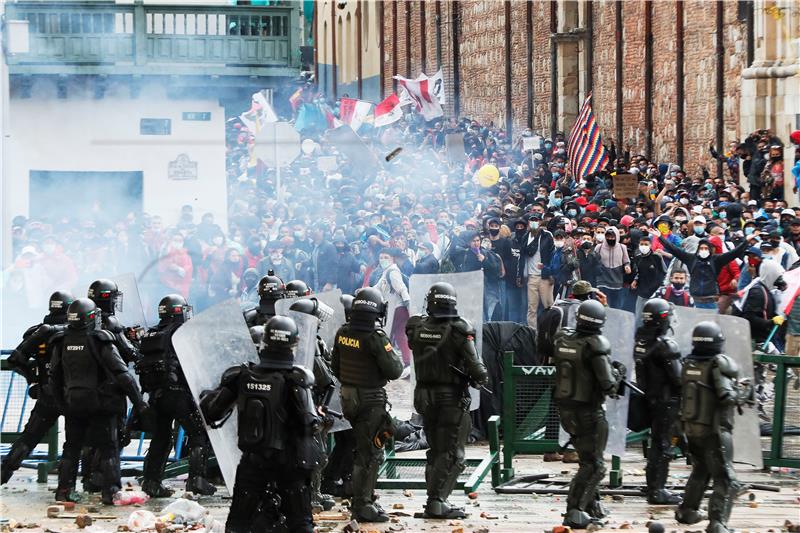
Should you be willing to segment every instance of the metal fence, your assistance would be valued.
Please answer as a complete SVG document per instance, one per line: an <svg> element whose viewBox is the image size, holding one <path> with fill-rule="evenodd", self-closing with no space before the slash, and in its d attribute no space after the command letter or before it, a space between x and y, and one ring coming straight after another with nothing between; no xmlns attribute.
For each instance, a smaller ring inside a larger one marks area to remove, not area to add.
<svg viewBox="0 0 800 533"><path fill-rule="evenodd" d="M755 360L763 366L764 378L763 385L764 389L760 394L761 403L760 413L762 420L761 428L763 456L765 466L799 468L800 464L800 357L794 356L757 354Z"/></svg>

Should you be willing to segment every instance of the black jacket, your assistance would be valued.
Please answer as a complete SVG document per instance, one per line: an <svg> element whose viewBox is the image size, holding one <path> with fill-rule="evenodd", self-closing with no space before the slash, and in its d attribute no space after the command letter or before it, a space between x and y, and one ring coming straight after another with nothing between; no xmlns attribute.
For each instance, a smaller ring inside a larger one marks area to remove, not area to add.
<svg viewBox="0 0 800 533"><path fill-rule="evenodd" d="M769 335L773 327L772 318L776 315L775 302L773 296L763 283L760 282L755 284L750 288L745 296L740 316L746 319L750 324L751 328L752 340L762 344Z"/></svg>
<svg viewBox="0 0 800 533"><path fill-rule="evenodd" d="M414 270L414 274L430 274L439 272L439 262L433 254L430 254L418 260Z"/></svg>
<svg viewBox="0 0 800 533"><path fill-rule="evenodd" d="M310 254L311 258L311 265L314 282L314 291L320 291L327 284L337 284L337 274L338 254L333 244L324 241L317 247L313 248ZM314 253L316 248L316 254Z"/></svg>
<svg viewBox="0 0 800 533"><path fill-rule="evenodd" d="M666 275L666 268L663 258L659 255L652 252L646 255L639 254L634 256L632 260L635 274L635 279L637 282L636 295L642 298L650 298L653 294L661 285Z"/></svg>
<svg viewBox="0 0 800 533"><path fill-rule="evenodd" d="M722 254L711 254L708 258L702 259L696 254L689 253L673 244L662 236L658 239L669 253L685 264L689 271L691 276L689 291L693 298L715 296L719 294L717 279L720 270L733 260L743 256L748 246L747 240L743 240L737 247L730 251ZM707 244L713 251L713 246L703 238L698 244Z"/></svg>
<svg viewBox="0 0 800 533"><path fill-rule="evenodd" d="M521 248L520 259L517 268L517 277L521 278L525 277L525 268L528 258L533 257L538 250L540 254L542 264L547 265L551 263L553 253L555 248L552 234L545 229L541 229L534 239L528 242L528 235L524 236L521 241Z"/></svg>

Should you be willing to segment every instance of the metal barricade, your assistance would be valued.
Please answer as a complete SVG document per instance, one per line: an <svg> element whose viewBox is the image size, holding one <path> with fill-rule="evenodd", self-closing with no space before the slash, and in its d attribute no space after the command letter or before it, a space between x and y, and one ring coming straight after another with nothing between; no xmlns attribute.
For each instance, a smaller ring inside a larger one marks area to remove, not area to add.
<svg viewBox="0 0 800 533"><path fill-rule="evenodd" d="M762 447L765 467L777 467L800 468L800 356L774 355L755 353L754 360L762 365L762 377L756 386L764 388L758 392L758 399L760 404Z"/></svg>

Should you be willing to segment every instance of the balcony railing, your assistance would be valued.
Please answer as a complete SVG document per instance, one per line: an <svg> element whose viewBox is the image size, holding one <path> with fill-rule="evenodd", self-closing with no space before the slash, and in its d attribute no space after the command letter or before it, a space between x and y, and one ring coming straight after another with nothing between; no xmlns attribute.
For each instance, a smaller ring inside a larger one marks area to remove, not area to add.
<svg viewBox="0 0 800 533"><path fill-rule="evenodd" d="M299 2L283 6L256 7L120 4L92 2L27 2L6 3L6 19L29 21L30 52L6 57L12 71L32 70L52 73L60 67L83 67L77 71L90 72L108 71L113 66L113 72L154 73L169 67L201 66L211 74L278 74L275 69L299 70L301 37Z"/></svg>

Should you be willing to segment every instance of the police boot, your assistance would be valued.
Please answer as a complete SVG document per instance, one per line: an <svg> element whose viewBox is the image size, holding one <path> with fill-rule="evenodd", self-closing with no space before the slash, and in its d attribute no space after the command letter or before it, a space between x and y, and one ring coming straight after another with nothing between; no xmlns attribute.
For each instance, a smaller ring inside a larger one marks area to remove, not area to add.
<svg viewBox="0 0 800 533"><path fill-rule="evenodd" d="M312 507L316 507L320 508L325 511L332 509L336 502L334 498L331 495L318 492L313 495L312 500Z"/></svg>
<svg viewBox="0 0 800 533"><path fill-rule="evenodd" d="M141 485L143 491L152 498L163 498L171 496L174 491L166 487L160 482L156 480L152 480L144 479Z"/></svg>
<svg viewBox="0 0 800 533"><path fill-rule="evenodd" d="M113 505L114 496L122 489L118 484L121 476L120 469L120 464L118 459L110 458L105 458L99 461L99 468L102 479L101 500L104 505Z"/></svg>
<svg viewBox="0 0 800 533"><path fill-rule="evenodd" d="M577 508L573 508L568 510L561 525L579 529L584 529L590 525L594 524L598 525L602 524L598 520L591 517L588 513Z"/></svg>
<svg viewBox="0 0 800 533"><path fill-rule="evenodd" d="M204 446L190 450L189 461L189 477L186 484L186 491L201 495L207 496L212 495L216 492L216 488L204 478L207 460L207 448Z"/></svg>
<svg viewBox="0 0 800 533"><path fill-rule="evenodd" d="M27 444L20 440L18 440L13 445L8 455L4 458L0 464L0 485L6 484L10 479L15 471L19 468L22 462L30 453L30 448Z"/></svg>
<svg viewBox="0 0 800 533"><path fill-rule="evenodd" d="M711 520L708 525L706 529L706 533L729 533L730 531L725 524L719 521L715 520Z"/></svg>
<svg viewBox="0 0 800 533"><path fill-rule="evenodd" d="M647 502L652 505L676 505L682 503L682 497L678 494L677 494L663 488L650 491L648 491Z"/></svg>
<svg viewBox="0 0 800 533"><path fill-rule="evenodd" d="M592 518L597 519L601 519L607 517L609 513L605 506L599 501L601 500L596 499L587 506L586 511Z"/></svg>
<svg viewBox="0 0 800 533"><path fill-rule="evenodd" d="M357 509L353 510L352 514L355 519L360 522L388 522L390 518L380 507L375 504L369 504Z"/></svg>
<svg viewBox="0 0 800 533"><path fill-rule="evenodd" d="M96 461L94 448L84 447L81 452L81 465L82 483L83 491L90 493L95 493L100 491L100 484L98 480L95 476L95 466Z"/></svg>
<svg viewBox="0 0 800 533"><path fill-rule="evenodd" d="M675 518L678 523L690 525L695 524L704 520L707 518L706 514L696 509L688 509L680 506L676 509Z"/></svg>
<svg viewBox="0 0 800 533"><path fill-rule="evenodd" d="M425 506L424 517L426 518L443 519L457 519L466 518L466 514L464 510L438 498L429 498Z"/></svg>
<svg viewBox="0 0 800 533"><path fill-rule="evenodd" d="M63 457L59 464L58 471L58 486L55 493L55 500L62 502L78 502L82 499L79 494L75 492L75 484L77 476L77 461L68 457Z"/></svg>

